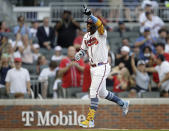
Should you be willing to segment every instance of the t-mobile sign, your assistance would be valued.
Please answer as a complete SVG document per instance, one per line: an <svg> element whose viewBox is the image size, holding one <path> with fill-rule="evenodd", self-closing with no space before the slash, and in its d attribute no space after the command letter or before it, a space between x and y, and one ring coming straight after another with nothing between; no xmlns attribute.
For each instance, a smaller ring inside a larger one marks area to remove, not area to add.
<svg viewBox="0 0 169 131"><path fill-rule="evenodd" d="M47 111L44 113L43 113L40 111L22 111L22 122L24 122L24 126L31 126L35 124L37 125L35 126L55 126L59 125L66 126L78 125L81 121L85 120L85 116L81 114L79 115L77 115L77 111L68 111L68 112L65 116L62 111L58 111L58 115L54 114L51 113L51 111ZM37 117L36 120L37 118L37 123L33 123L35 122L35 117Z"/></svg>

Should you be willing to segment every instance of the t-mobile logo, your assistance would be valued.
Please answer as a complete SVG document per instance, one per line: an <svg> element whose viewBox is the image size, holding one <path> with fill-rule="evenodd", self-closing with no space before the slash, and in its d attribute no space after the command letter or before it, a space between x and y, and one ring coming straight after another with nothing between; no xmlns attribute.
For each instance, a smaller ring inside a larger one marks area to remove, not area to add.
<svg viewBox="0 0 169 131"><path fill-rule="evenodd" d="M52 115L50 111L46 111L44 114L40 111L32 112L34 111L23 111L22 114L22 122L24 122L24 126L32 126L32 124L38 126L53 126L60 125L64 126L69 125L78 125L81 121L85 120L85 116L83 115L77 115L77 111L68 111L68 112L65 116L62 111L58 111L58 115L53 114ZM37 116L37 123L34 123L35 119L35 116Z"/></svg>

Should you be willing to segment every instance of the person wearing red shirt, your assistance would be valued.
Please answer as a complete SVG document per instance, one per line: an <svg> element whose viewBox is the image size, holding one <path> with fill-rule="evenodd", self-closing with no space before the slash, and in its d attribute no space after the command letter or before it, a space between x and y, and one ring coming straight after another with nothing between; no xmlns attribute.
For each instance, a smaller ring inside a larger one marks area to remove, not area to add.
<svg viewBox="0 0 169 131"><path fill-rule="evenodd" d="M165 59L165 60L169 62L169 53L165 52L165 44L161 43L158 43L155 45L157 54L155 58L155 60L157 56L160 55L164 55ZM157 83L159 82L159 78L158 73L154 72L153 75L153 80L156 84ZM156 65L157 64L153 65L156 66Z"/></svg>
<svg viewBox="0 0 169 131"><path fill-rule="evenodd" d="M88 92L91 84L91 77L90 70L90 66L89 62L85 64L83 77L83 81L82 92Z"/></svg>
<svg viewBox="0 0 169 131"><path fill-rule="evenodd" d="M83 37L87 30L85 29L87 28L83 28L83 29L78 31L78 36L74 39L73 46L75 47L76 51L79 51L82 43Z"/></svg>
<svg viewBox="0 0 169 131"><path fill-rule="evenodd" d="M82 59L78 61L75 61L74 57L76 52L75 48L73 46L69 46L71 47L68 47L68 53L67 57L63 58L60 63L59 69L59 73L62 77L62 86L63 88L76 87L80 87L81 85L82 72L84 71L84 63Z"/></svg>

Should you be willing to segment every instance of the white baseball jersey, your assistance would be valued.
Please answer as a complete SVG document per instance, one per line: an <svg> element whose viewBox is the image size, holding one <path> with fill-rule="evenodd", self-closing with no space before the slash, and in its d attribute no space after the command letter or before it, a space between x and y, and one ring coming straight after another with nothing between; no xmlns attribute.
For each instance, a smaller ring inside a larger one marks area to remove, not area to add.
<svg viewBox="0 0 169 131"><path fill-rule="evenodd" d="M100 35L98 31L98 29L94 34L90 35L90 32L89 32L84 35L81 47L81 49L86 51L88 52L89 60L91 64L97 64L101 62L106 63L107 63L108 59L108 49L106 44L107 32L106 30L105 30L103 35Z"/></svg>

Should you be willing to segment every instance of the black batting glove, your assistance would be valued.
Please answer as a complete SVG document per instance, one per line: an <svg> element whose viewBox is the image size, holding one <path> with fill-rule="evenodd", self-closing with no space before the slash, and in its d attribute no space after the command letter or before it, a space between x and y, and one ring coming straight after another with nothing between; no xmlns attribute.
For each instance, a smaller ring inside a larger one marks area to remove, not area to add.
<svg viewBox="0 0 169 131"><path fill-rule="evenodd" d="M92 15L91 14L91 13L90 9L89 9L84 6L84 12L83 13L88 16Z"/></svg>

